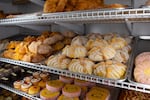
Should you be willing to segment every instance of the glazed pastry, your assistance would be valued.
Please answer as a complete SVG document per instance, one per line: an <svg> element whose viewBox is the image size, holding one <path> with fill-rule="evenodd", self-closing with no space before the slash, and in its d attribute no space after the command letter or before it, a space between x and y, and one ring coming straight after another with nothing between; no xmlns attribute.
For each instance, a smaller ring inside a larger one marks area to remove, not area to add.
<svg viewBox="0 0 150 100"><path fill-rule="evenodd" d="M54 67L62 69L67 69L68 68L68 64L69 64L71 60L65 56L63 55L53 55L51 56L50 56L46 62L47 66Z"/></svg>
<svg viewBox="0 0 150 100"><path fill-rule="evenodd" d="M71 38L64 38L63 42L62 40L63 44L68 45L70 45L72 40Z"/></svg>
<svg viewBox="0 0 150 100"><path fill-rule="evenodd" d="M90 60L86 58L81 58L83 59L73 59L68 66L68 68L70 71L82 73L87 74L92 74L93 70L94 63Z"/></svg>
<svg viewBox="0 0 150 100"><path fill-rule="evenodd" d="M9 50L5 50L3 53L3 55L5 58L9 58L12 59L14 56L15 51L12 49L7 49Z"/></svg>
<svg viewBox="0 0 150 100"><path fill-rule="evenodd" d="M81 93L81 88L79 86L75 85L68 84L64 86L62 90L62 94L67 97L74 98L75 97L79 97Z"/></svg>
<svg viewBox="0 0 150 100"><path fill-rule="evenodd" d="M21 90L21 86L23 82L22 80L18 80L17 82L16 80L13 84L15 89Z"/></svg>
<svg viewBox="0 0 150 100"><path fill-rule="evenodd" d="M42 90L41 90L40 94L40 98L43 100L57 100L57 99L60 94L60 92L52 92L46 89L46 88Z"/></svg>
<svg viewBox="0 0 150 100"><path fill-rule="evenodd" d="M109 61L111 60L108 61L99 63L94 66L95 70L94 68L94 74L102 77L110 78L115 79L119 79L123 77L125 73L127 66L119 62L115 61Z"/></svg>
<svg viewBox="0 0 150 100"><path fill-rule="evenodd" d="M108 45L108 42L107 41L102 39L98 39L94 40L91 39L87 42L86 47L88 50L89 50L93 48L93 47L97 47L102 48Z"/></svg>
<svg viewBox="0 0 150 100"><path fill-rule="evenodd" d="M46 87L46 81L42 80L38 83L38 86L43 89L44 88Z"/></svg>
<svg viewBox="0 0 150 100"><path fill-rule="evenodd" d="M40 72L35 72L31 75L33 75L33 77L38 79L40 76Z"/></svg>
<svg viewBox="0 0 150 100"><path fill-rule="evenodd" d="M9 41L11 42L7 45L7 49L12 49L16 48L16 46L21 42L19 41Z"/></svg>
<svg viewBox="0 0 150 100"><path fill-rule="evenodd" d="M51 80L53 81L49 81L46 83L46 87L49 91L54 92L58 92L63 88L64 84L64 83L59 80Z"/></svg>
<svg viewBox="0 0 150 100"><path fill-rule="evenodd" d="M65 45L64 46L63 42L59 41L61 42L58 42L53 45L52 46L52 47L54 51L58 51L62 49Z"/></svg>
<svg viewBox="0 0 150 100"><path fill-rule="evenodd" d="M38 86L31 86L28 91L28 94L35 96L38 96L40 91L40 87Z"/></svg>
<svg viewBox="0 0 150 100"><path fill-rule="evenodd" d="M66 37L71 38L75 37L76 34L73 32L69 32L71 31L67 32L62 32L62 35Z"/></svg>
<svg viewBox="0 0 150 100"><path fill-rule="evenodd" d="M69 84L73 83L74 79L72 78L67 77L63 76L59 76L59 80L63 82L64 83Z"/></svg>
<svg viewBox="0 0 150 100"><path fill-rule="evenodd" d="M81 100L77 97L75 97L73 98L67 97L63 95L62 95L60 96L59 96L57 100Z"/></svg>
<svg viewBox="0 0 150 100"><path fill-rule="evenodd" d="M31 82L31 79L34 77L32 76L27 76L29 77L24 77L24 79L23 80L28 83L29 82Z"/></svg>
<svg viewBox="0 0 150 100"><path fill-rule="evenodd" d="M102 35L99 33L91 33L87 34L87 37L92 40L101 39L102 39Z"/></svg>
<svg viewBox="0 0 150 100"><path fill-rule="evenodd" d="M31 80L32 84L35 86L37 86L41 79L42 78L34 78L32 79Z"/></svg>
<svg viewBox="0 0 150 100"><path fill-rule="evenodd" d="M117 50L120 49L121 49L127 45L127 43L125 39L121 37L114 37L113 39L112 37L110 44L113 48Z"/></svg>
<svg viewBox="0 0 150 100"><path fill-rule="evenodd" d="M45 80L43 81L49 80L49 74L47 73L41 73L40 76L42 80Z"/></svg>
<svg viewBox="0 0 150 100"><path fill-rule="evenodd" d="M68 45L62 50L62 54L68 56L66 57L75 58L82 58L86 56L87 54L87 50L84 46L78 45Z"/></svg>
<svg viewBox="0 0 150 100"><path fill-rule="evenodd" d="M107 45L107 46L102 47L104 48L99 47L95 47L91 49L88 53L89 60L90 59L94 61L99 61L108 60L114 58L116 54L116 50L111 47L112 46Z"/></svg>
<svg viewBox="0 0 150 100"><path fill-rule="evenodd" d="M28 52L28 47L29 43L27 42L21 42L16 46L15 51L15 52L20 54L24 54Z"/></svg>
<svg viewBox="0 0 150 100"><path fill-rule="evenodd" d="M33 85L32 84L31 82L26 83L28 82L24 82L21 86L21 90L24 92L28 93L29 88Z"/></svg>
<svg viewBox="0 0 150 100"><path fill-rule="evenodd" d="M32 53L37 54L38 52L38 47L43 43L40 41L35 41L31 42L31 43L28 47L29 51Z"/></svg>
<svg viewBox="0 0 150 100"><path fill-rule="evenodd" d="M38 54L32 54L31 59L32 64L33 63L37 63L42 61L46 58L42 55Z"/></svg>
<svg viewBox="0 0 150 100"><path fill-rule="evenodd" d="M42 44L38 46L37 51L38 54L51 54L53 52L53 48L50 46L46 44Z"/></svg>
<svg viewBox="0 0 150 100"><path fill-rule="evenodd" d="M86 95L86 100L100 100L98 99L105 100L109 100L110 94L110 93L107 89L98 87L93 87Z"/></svg>
<svg viewBox="0 0 150 100"><path fill-rule="evenodd" d="M117 52L114 58L114 60L115 60L122 63L126 63L128 61L129 57L129 53L125 51L121 50L117 50L116 52Z"/></svg>
<svg viewBox="0 0 150 100"><path fill-rule="evenodd" d="M88 38L84 36L77 36L73 38L71 44L72 45L80 45L85 46L88 40Z"/></svg>
<svg viewBox="0 0 150 100"><path fill-rule="evenodd" d="M136 81L140 83L147 84L149 85L150 83L149 79L150 81L150 67L149 69L150 64L149 60L146 60L141 63L137 64L134 70L134 77Z"/></svg>

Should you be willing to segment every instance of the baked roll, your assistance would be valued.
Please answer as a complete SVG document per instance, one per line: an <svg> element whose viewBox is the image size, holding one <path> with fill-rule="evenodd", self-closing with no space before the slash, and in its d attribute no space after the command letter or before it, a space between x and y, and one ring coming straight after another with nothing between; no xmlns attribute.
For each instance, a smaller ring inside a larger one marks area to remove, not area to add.
<svg viewBox="0 0 150 100"><path fill-rule="evenodd" d="M88 39L96 40L97 39L102 39L102 35L99 33L91 33L87 34Z"/></svg>
<svg viewBox="0 0 150 100"><path fill-rule="evenodd" d="M70 71L82 73L87 74L92 74L93 70L94 63L90 60L86 58L81 58L83 59L73 59L68 66L68 68Z"/></svg>
<svg viewBox="0 0 150 100"><path fill-rule="evenodd" d="M68 64L69 64L71 60L65 56L63 55L53 55L51 56L50 56L46 62L47 66L54 67L62 69L67 69L68 68Z"/></svg>
<svg viewBox="0 0 150 100"><path fill-rule="evenodd" d="M72 39L71 45L80 45L85 46L88 40L88 38L84 36L76 36L76 37Z"/></svg>
<svg viewBox="0 0 150 100"><path fill-rule="evenodd" d="M84 46L78 45L67 45L64 49L63 47L62 54L68 56L66 57L75 58L82 58L87 56L87 50Z"/></svg>

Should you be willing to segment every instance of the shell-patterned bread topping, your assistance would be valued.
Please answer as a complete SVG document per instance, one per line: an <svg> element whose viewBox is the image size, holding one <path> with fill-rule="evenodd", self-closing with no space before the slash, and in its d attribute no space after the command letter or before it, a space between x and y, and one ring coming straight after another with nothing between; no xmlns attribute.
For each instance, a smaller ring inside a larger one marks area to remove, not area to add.
<svg viewBox="0 0 150 100"><path fill-rule="evenodd" d="M102 35L99 33L90 33L86 35L88 36L87 37L90 39L94 40L98 39L102 39Z"/></svg>
<svg viewBox="0 0 150 100"><path fill-rule="evenodd" d="M117 49L115 50L121 49L127 45L127 43L125 39L121 37L115 37L111 39L110 44L114 49Z"/></svg>
<svg viewBox="0 0 150 100"><path fill-rule="evenodd" d="M47 66L54 67L62 69L64 69L68 68L68 64L72 61L64 55L59 55L61 54L57 55L54 55L50 56L46 62Z"/></svg>
<svg viewBox="0 0 150 100"><path fill-rule="evenodd" d="M116 54L116 50L110 46L108 45L104 46L102 47L104 48L99 47L95 47L91 49L88 53L88 55L89 59L90 59L94 61L99 61L108 60L114 58Z"/></svg>
<svg viewBox="0 0 150 100"><path fill-rule="evenodd" d="M86 47L88 50L93 48L94 47L98 47L102 48L106 46L107 44L108 46L108 42L105 40L96 38L98 39L94 40L90 39L89 40L86 45Z"/></svg>
<svg viewBox="0 0 150 100"><path fill-rule="evenodd" d="M72 45L80 45L85 46L88 40L88 38L84 36L77 36L73 38L71 44Z"/></svg>
<svg viewBox="0 0 150 100"><path fill-rule="evenodd" d="M78 45L68 45L63 49L62 54L68 56L66 57L75 58L82 58L87 56L87 50L84 46Z"/></svg>
<svg viewBox="0 0 150 100"><path fill-rule="evenodd" d="M119 79L123 77L125 73L127 66L119 62L115 61L113 61L109 60L109 61L99 63L94 66L95 70L94 68L94 74L102 77L110 78L115 79Z"/></svg>
<svg viewBox="0 0 150 100"><path fill-rule="evenodd" d="M86 58L81 58L83 59L73 59L70 63L68 67L68 68L70 71L82 73L87 74L92 74L93 70L94 63L90 60Z"/></svg>

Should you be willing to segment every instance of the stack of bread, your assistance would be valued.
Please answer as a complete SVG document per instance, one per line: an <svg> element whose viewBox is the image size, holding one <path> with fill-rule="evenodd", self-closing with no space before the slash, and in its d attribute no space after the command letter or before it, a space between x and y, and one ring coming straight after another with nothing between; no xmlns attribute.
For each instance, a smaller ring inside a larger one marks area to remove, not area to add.
<svg viewBox="0 0 150 100"><path fill-rule="evenodd" d="M135 59L135 63L134 74L135 81L137 81L137 82L150 85L150 52L142 52L144 53L140 53Z"/></svg>
<svg viewBox="0 0 150 100"><path fill-rule="evenodd" d="M50 0L46 0L45 4L44 5L43 12L47 13L60 12L72 11L83 10L95 9L106 8L125 8L129 6L127 6L122 4L118 4L118 3L108 5L104 4L104 0L54 0L56 1Z"/></svg>
<svg viewBox="0 0 150 100"><path fill-rule="evenodd" d="M32 76L23 77L25 78L22 80L18 80L13 83L14 88L22 91L34 96L39 96L39 94L40 90L46 87L46 83L49 79L50 78L48 73L42 72L34 72Z"/></svg>
<svg viewBox="0 0 150 100"><path fill-rule="evenodd" d="M64 69L67 69L71 71L76 72L87 74L92 74L107 78L119 79L123 77L125 73L127 67L126 64L129 58L129 55L131 51L131 45L130 47L131 39L131 38L127 36L122 37L121 35L110 33L112 34L104 34L106 35L96 34L92 33L85 36L77 36L73 38L71 44L64 47L61 54L57 55L50 56L46 63L48 66L53 67Z"/></svg>
<svg viewBox="0 0 150 100"><path fill-rule="evenodd" d="M46 84L46 88L43 89L40 93L40 98L43 100L85 100L83 99L90 100L99 100L97 99L101 98L101 100L108 100L108 99L110 95L109 90L108 90L104 88L97 87L96 84L89 82L75 79L75 80L71 78L60 76L59 75L59 80L52 80L47 82ZM92 89L90 88L93 87Z"/></svg>
<svg viewBox="0 0 150 100"><path fill-rule="evenodd" d="M149 94L140 92L128 90L122 90L120 96L119 95L119 100L149 100L150 99L150 95Z"/></svg>
<svg viewBox="0 0 150 100"><path fill-rule="evenodd" d="M7 58L18 60L22 60L23 61L36 63L41 61L45 59L47 57L53 53L58 51L62 49L65 45L70 44L71 39L75 36L75 33L70 32L66 32L62 34L58 32L43 32L42 35L41 35L37 37L33 36L29 36L23 39L25 40L21 41L9 41L11 42L7 45L7 49L4 51L3 56Z"/></svg>

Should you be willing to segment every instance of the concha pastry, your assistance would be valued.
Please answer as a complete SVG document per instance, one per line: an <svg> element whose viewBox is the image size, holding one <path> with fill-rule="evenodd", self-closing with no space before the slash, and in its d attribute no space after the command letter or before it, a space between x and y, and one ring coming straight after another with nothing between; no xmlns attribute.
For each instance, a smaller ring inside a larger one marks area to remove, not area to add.
<svg viewBox="0 0 150 100"><path fill-rule="evenodd" d="M16 48L16 46L21 42L19 41L12 41L7 45L7 49L12 49Z"/></svg>
<svg viewBox="0 0 150 100"><path fill-rule="evenodd" d="M83 46L79 45L67 45L64 49L63 47L62 54L68 56L66 57L75 58L81 58L86 57L87 53L87 49Z"/></svg>
<svg viewBox="0 0 150 100"><path fill-rule="evenodd" d="M37 51L38 54L51 54L53 52L53 48L50 46L46 44L42 44L38 46Z"/></svg>
<svg viewBox="0 0 150 100"><path fill-rule="evenodd" d="M76 36L76 37L72 39L71 45L80 45L85 46L88 40L88 38L84 36Z"/></svg>
<svg viewBox="0 0 150 100"><path fill-rule="evenodd" d="M142 63L140 63L137 65L136 66L134 70L134 77L137 82L150 85L150 66L149 68L150 64L150 61L148 60L143 61Z"/></svg>
<svg viewBox="0 0 150 100"><path fill-rule="evenodd" d="M107 45L108 45L107 41L102 39L98 39L94 40L91 39L87 42L86 47L88 50L93 48L94 47L98 47L102 48Z"/></svg>
<svg viewBox="0 0 150 100"><path fill-rule="evenodd" d="M29 51L32 53L33 53L37 54L38 52L38 47L43 43L40 41L35 41L31 42L31 43L28 47Z"/></svg>
<svg viewBox="0 0 150 100"><path fill-rule="evenodd" d="M90 60L86 58L81 58L83 59L73 59L70 63L68 67L68 68L70 71L82 73L87 74L92 74L93 70L94 63Z"/></svg>
<svg viewBox="0 0 150 100"><path fill-rule="evenodd" d="M143 63L145 61L150 61L150 52L144 52L140 54L135 58L135 65L137 65Z"/></svg>
<svg viewBox="0 0 150 100"><path fill-rule="evenodd" d="M126 51L121 50L117 50L117 52L114 58L113 59L119 62L126 63L128 61L129 57L129 53Z"/></svg>
<svg viewBox="0 0 150 100"><path fill-rule="evenodd" d="M65 56L63 55L53 55L51 56L50 56L46 62L47 66L54 67L62 69L67 69L68 68L68 64L69 64L71 60Z"/></svg>
<svg viewBox="0 0 150 100"><path fill-rule="evenodd" d="M53 45L52 46L52 47L54 50L55 51L61 50L64 46L64 43L60 41L58 42Z"/></svg>
<svg viewBox="0 0 150 100"><path fill-rule="evenodd" d="M5 50L3 54L4 57L7 58L12 58L15 52L13 49L7 49L9 50Z"/></svg>
<svg viewBox="0 0 150 100"><path fill-rule="evenodd" d="M90 39L94 40L98 39L102 39L102 35L99 33L90 33L86 35L88 36L87 37Z"/></svg>
<svg viewBox="0 0 150 100"><path fill-rule="evenodd" d="M103 37L104 40L109 41L114 37L117 37L117 34L113 33L106 33L108 34L104 34Z"/></svg>
<svg viewBox="0 0 150 100"><path fill-rule="evenodd" d="M125 73L127 66L119 62L115 61L113 61L109 60L109 61L99 63L94 66L95 70L94 68L94 74L97 75L98 75L102 77L110 78L115 79L119 79L123 77Z"/></svg>
<svg viewBox="0 0 150 100"><path fill-rule="evenodd" d="M112 37L110 44L113 48L117 50L120 49L121 49L127 45L127 43L125 39L121 37L114 37L113 39Z"/></svg>

